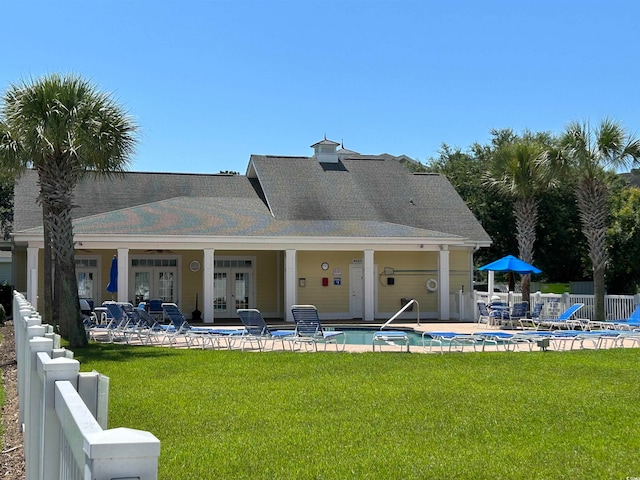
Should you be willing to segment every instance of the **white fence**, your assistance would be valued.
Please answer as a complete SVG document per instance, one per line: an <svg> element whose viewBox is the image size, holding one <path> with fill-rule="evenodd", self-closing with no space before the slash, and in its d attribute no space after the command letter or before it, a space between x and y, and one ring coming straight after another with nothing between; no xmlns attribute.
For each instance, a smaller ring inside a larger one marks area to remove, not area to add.
<svg viewBox="0 0 640 480"><path fill-rule="evenodd" d="M543 303L542 316L546 318L554 318L575 303L583 303L584 307L579 310L578 317L594 320L594 296L583 294L543 294L539 292L531 293L530 307L536 303ZM629 316L640 302L640 294L634 295L605 295L605 308L606 320L623 320ZM506 302L511 305L515 302L522 301L522 294L513 292L501 293L496 292L490 295L486 292L474 292L473 313L471 320L476 320L478 316L477 301L483 301L487 304L491 303L491 297L496 296L500 297L501 301Z"/></svg>
<svg viewBox="0 0 640 480"><path fill-rule="evenodd" d="M80 364L73 357L73 352L60 348L60 338L50 325L42 324L41 317L19 292L14 292L13 304L16 351L18 370L18 395L20 420L24 437L24 451L27 480L106 480L123 479L156 480L161 442L149 432L125 428L106 429L108 408L108 378L96 372L79 372Z"/></svg>

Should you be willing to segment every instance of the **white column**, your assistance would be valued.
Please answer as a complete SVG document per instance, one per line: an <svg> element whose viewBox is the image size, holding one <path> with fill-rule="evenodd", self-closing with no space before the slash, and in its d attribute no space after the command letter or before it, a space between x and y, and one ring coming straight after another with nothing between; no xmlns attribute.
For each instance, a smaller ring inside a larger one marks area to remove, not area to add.
<svg viewBox="0 0 640 480"><path fill-rule="evenodd" d="M492 302L491 301L493 295L494 289L494 285L495 281L494 280L495 276L495 272L493 270L489 270L491 271L488 271L488 286L487 290L488 296L488 304Z"/></svg>
<svg viewBox="0 0 640 480"><path fill-rule="evenodd" d="M27 301L37 309L38 307L38 253L39 249L35 247L27 247Z"/></svg>
<svg viewBox="0 0 640 480"><path fill-rule="evenodd" d="M297 270L296 258L297 250L285 250L285 317L286 321L293 322L293 317L291 311L291 307L297 303L297 280L296 282Z"/></svg>
<svg viewBox="0 0 640 480"><path fill-rule="evenodd" d="M206 323L214 323L214 264L214 249L204 249L204 253L202 271L203 279L203 321Z"/></svg>
<svg viewBox="0 0 640 480"><path fill-rule="evenodd" d="M439 320L450 320L449 291L449 253L448 246L442 244L439 254L439 286L438 290L439 294Z"/></svg>
<svg viewBox="0 0 640 480"><path fill-rule="evenodd" d="M128 257L129 259L129 248L117 248L118 264L117 294L118 302L129 302L128 293L129 265Z"/></svg>
<svg viewBox="0 0 640 480"><path fill-rule="evenodd" d="M374 267L374 250L364 250L364 257L364 320L367 321L373 321L375 313L374 304L375 306L375 290Z"/></svg>

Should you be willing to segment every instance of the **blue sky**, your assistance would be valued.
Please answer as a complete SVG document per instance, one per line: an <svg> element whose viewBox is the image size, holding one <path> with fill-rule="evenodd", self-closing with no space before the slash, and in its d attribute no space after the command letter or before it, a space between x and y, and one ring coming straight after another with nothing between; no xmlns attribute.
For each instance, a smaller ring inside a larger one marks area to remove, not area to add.
<svg viewBox="0 0 640 480"><path fill-rule="evenodd" d="M631 133L640 134L638 19L640 3L634 0L458 0L334 0L266 1L60 0L38 1L2 2L0 91L21 80L54 72L79 74L115 96L140 125L140 142L129 169L139 171L214 173L228 169L244 173L250 154L312 155L311 145L325 136L361 153L407 155L423 162L437 154L442 142L465 149L474 142L487 143L492 128L559 132L571 120L597 122L608 116L621 122Z"/></svg>

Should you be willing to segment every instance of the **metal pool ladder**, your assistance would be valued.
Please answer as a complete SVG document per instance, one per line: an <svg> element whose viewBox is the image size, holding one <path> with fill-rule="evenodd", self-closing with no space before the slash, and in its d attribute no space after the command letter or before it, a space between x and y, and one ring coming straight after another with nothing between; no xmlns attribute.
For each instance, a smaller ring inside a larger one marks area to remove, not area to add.
<svg viewBox="0 0 640 480"><path fill-rule="evenodd" d="M389 345L400 346L402 351L406 345L406 353L410 352L409 338L407 332L399 330L389 330L385 331L384 329L401 314L414 304L416 305L417 317L417 324L420 325L419 314L419 303L414 299L410 299L399 311L380 327L380 331L374 333L372 340L372 348L375 353L376 349L376 345L379 345L381 351L384 344Z"/></svg>

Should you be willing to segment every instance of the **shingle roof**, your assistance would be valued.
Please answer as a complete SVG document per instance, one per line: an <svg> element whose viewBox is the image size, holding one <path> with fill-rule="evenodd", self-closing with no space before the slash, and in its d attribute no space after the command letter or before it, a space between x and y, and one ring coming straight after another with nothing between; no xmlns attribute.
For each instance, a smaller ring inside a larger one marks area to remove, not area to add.
<svg viewBox="0 0 640 480"><path fill-rule="evenodd" d="M74 233L79 234L131 235L220 236L260 236L275 237L279 236L368 237L412 237L451 238L445 234L406 226L374 221L298 221L278 220L274 218L261 200L255 199L196 197L179 197L171 199L95 215L74 220ZM35 233L43 231L41 226L28 231Z"/></svg>
<svg viewBox="0 0 640 480"><path fill-rule="evenodd" d="M75 203L79 206L72 211L73 218L78 218L158 201L180 196L219 197L230 198L256 198L256 191L247 177L239 175L222 175L134 172L127 173L108 178L102 177L88 177L79 182L75 190ZM39 189L37 171L30 170L18 179L15 191L15 211L14 231L19 231L43 225L41 208L35 204Z"/></svg>
<svg viewBox="0 0 640 480"><path fill-rule="evenodd" d="M411 174L395 157L388 155L370 156L354 154L343 156L338 164L327 166L310 157L251 156L249 176L130 172L109 178L84 178L74 191L77 208L73 209L74 233L165 235L274 236L421 237L443 238L463 237L475 242L490 242L489 237L445 177L432 174ZM31 230L42 226L42 209L35 203L38 191L36 171L29 171L17 181L15 192L15 213L14 232Z"/></svg>
<svg viewBox="0 0 640 480"><path fill-rule="evenodd" d="M374 156L354 155L340 160L342 168L326 168L314 158L261 156L253 155L251 161L266 199L276 218L291 220L331 219L348 220L375 220L467 237L473 241L491 241L489 237L445 176L435 174L412 174L396 158L389 155Z"/></svg>

